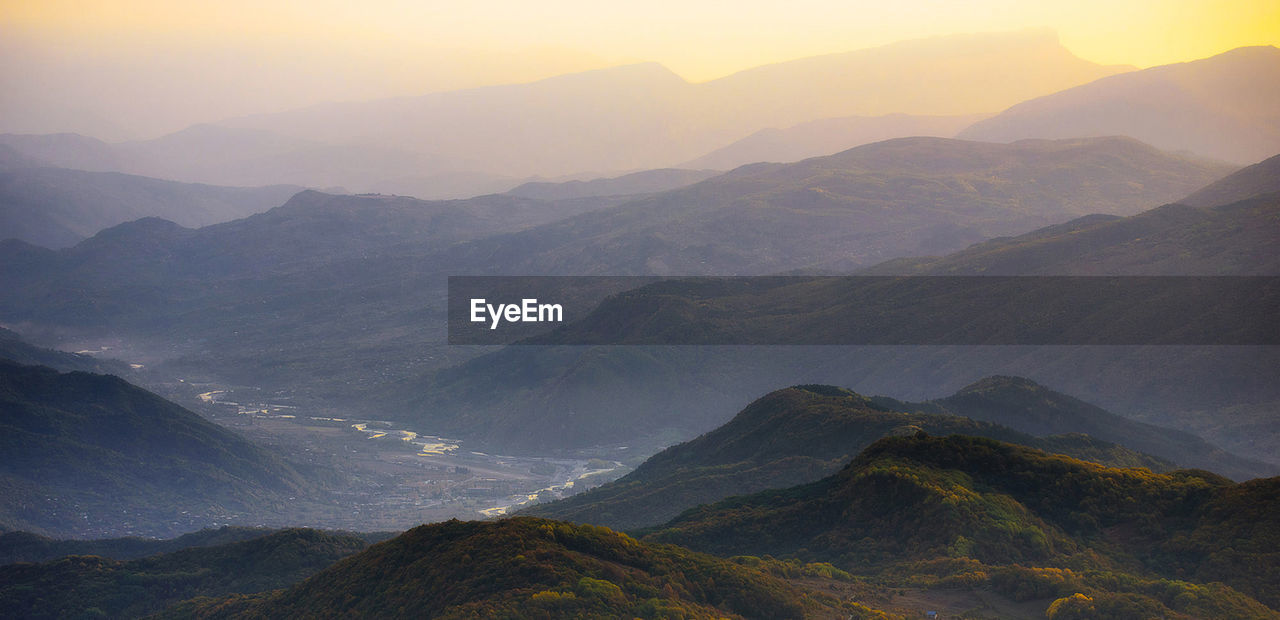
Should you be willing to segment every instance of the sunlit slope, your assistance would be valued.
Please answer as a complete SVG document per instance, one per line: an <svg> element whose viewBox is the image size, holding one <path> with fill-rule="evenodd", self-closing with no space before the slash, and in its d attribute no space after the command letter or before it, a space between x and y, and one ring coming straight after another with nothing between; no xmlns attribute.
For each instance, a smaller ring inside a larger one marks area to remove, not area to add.
<svg viewBox="0 0 1280 620"><path fill-rule="evenodd" d="M798 386L773 392L752 403L721 428L658 453L622 479L562 500L525 509L524 514L624 528L656 525L694 506L741 494L811 482L839 470L861 450L882 437L925 431L934 434L966 434L994 438L1113 465L1142 466L1160 470L1171 468L1173 463L1079 434L1039 438L1002 426L951 415L900 413L847 390L828 386ZM1063 427L1071 428L1073 420L1064 416ZM1037 413L1035 406L1023 410L1028 416Z"/></svg>
<svg viewBox="0 0 1280 620"><path fill-rule="evenodd" d="M921 435L885 439L875 443L838 474L809 485L739 497L691 510L644 538L724 554L768 554L828 559L848 568L865 571L889 568L896 563L944 558L969 558L989 565L1054 566L1168 577L1203 583L1220 581L1264 603L1277 604L1276 502L1279 479L1271 478L1236 485L1204 472L1188 471L1154 474L1144 469L1115 469L995 441L961 436L940 438ZM1220 617L1268 617L1275 612L1249 611L1249 601L1227 594L1197 612L1194 598L1170 601L1168 606L1190 614ZM1132 587L1114 579L1111 586Z"/></svg>
<svg viewBox="0 0 1280 620"><path fill-rule="evenodd" d="M288 590L256 598L201 601L172 610L175 618L193 612L203 617L284 618L356 616L408 616L450 618L537 616L550 618L611 617L755 618L768 619L800 618L833 613L840 606L830 599L821 601L757 570L671 546L645 544L607 529L529 518L515 518L494 522L450 522L421 526L342 561Z"/></svg>

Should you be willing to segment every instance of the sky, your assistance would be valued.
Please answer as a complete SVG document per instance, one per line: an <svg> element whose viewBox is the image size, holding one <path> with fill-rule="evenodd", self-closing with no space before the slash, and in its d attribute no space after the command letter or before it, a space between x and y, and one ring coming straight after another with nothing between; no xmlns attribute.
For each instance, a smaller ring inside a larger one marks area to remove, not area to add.
<svg viewBox="0 0 1280 620"><path fill-rule="evenodd" d="M474 0L468 1L396 0L345 2L330 0L111 0L0 0L0 131L77 131L110 140L152 137L195 123L338 100L364 100L494 84L529 81L564 73L640 61L657 61L691 82L706 81L754 66L809 56L867 48L903 40L950 34L1052 28L1064 46L1087 61L1145 67L1202 58L1245 45L1280 45L1280 2L1232 0L903 0L872 2L857 0L642 0Z"/></svg>

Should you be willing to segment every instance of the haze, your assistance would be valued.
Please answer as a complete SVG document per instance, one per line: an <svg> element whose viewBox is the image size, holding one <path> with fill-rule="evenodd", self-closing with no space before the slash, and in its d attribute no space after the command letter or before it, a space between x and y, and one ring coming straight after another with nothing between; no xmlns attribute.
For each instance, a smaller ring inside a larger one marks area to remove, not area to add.
<svg viewBox="0 0 1280 620"><path fill-rule="evenodd" d="M0 14L0 132L77 132L109 140L150 138L197 123L256 113L281 111L327 101L358 101L495 84L525 82L560 74L639 61L656 61L687 80L699 83L759 65L946 34L1042 28L1054 29L1065 47L1087 61L1143 67L1202 58L1240 46L1280 44L1280 4L1243 0L1024 2L1006 0L960 3L931 0L896 2L689 2L603 3L586 1L437 3L387 1L361 4L286 1L192 4L142 0L108 2L6 1Z"/></svg>

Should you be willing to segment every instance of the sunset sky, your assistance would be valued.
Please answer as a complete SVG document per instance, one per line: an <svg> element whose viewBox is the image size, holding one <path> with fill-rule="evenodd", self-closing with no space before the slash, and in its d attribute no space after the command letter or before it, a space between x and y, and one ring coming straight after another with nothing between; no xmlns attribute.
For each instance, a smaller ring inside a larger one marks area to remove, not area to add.
<svg viewBox="0 0 1280 620"><path fill-rule="evenodd" d="M145 137L196 122L333 100L359 100L534 79L567 72L639 61L658 61L690 81L704 81L757 65L938 35L1051 27L1064 46L1087 61L1143 67L1202 58L1244 45L1280 45L1280 2L1251 0L1074 0L1070 2L1010 0L900 0L893 2L795 0L786 3L757 0L648 0L640 3L578 0L440 2L405 0L355 3L326 0L224 0L220 2L27 0L0 0L0 114L6 117L1 131L87 130L95 126L107 138Z"/></svg>

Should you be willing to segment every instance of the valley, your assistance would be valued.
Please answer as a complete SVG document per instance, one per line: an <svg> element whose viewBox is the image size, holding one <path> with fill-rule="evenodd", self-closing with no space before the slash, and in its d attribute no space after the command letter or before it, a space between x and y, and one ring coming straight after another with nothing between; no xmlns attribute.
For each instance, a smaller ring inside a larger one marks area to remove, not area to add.
<svg viewBox="0 0 1280 620"><path fill-rule="evenodd" d="M643 458L626 450L588 449L567 457L520 457L489 454L468 449L465 441L434 436L390 421L314 415L308 407L255 400L262 392L251 390L211 390L197 395L203 406L196 408L214 422L234 430L288 460L337 478L325 495L326 501L272 522L254 521L255 514L223 522L239 525L278 526L288 523L327 529L367 531L397 531L425 522L502 516L534 502L553 500L612 480L629 468L609 457L630 459Z"/></svg>

